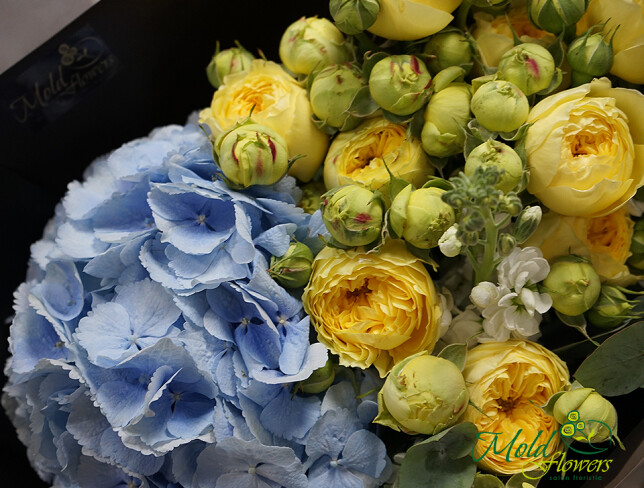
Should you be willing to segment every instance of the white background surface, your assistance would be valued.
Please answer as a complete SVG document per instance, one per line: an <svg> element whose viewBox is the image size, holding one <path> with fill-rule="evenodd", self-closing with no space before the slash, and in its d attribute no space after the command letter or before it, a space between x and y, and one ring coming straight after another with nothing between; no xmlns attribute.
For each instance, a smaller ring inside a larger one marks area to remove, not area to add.
<svg viewBox="0 0 644 488"><path fill-rule="evenodd" d="M2 73L54 35L100 0L0 0L0 74Z"/></svg>

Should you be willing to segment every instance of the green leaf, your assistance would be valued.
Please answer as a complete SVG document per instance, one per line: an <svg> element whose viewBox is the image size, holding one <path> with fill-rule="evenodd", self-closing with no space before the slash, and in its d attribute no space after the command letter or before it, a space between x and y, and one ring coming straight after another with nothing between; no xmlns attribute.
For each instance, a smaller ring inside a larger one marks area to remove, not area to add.
<svg viewBox="0 0 644 488"><path fill-rule="evenodd" d="M363 118L372 115L380 108L372 98L369 91L368 85L365 85L358 89L347 111L354 116Z"/></svg>
<svg viewBox="0 0 644 488"><path fill-rule="evenodd" d="M465 365L467 352L467 348L466 344L450 344L441 350L441 351L438 355L438 357L448 360L452 362L462 371Z"/></svg>
<svg viewBox="0 0 644 488"><path fill-rule="evenodd" d="M527 476L523 473L518 473L512 476L506 483L505 488L526 488L525 484L526 485L536 487L544 473L542 470L536 470L528 473L529 476Z"/></svg>
<svg viewBox="0 0 644 488"><path fill-rule="evenodd" d="M477 439L477 429L472 423L460 423L409 448L400 467L397 485L400 488L415 488L419 487L436 488L471 488L476 474L476 466L471 456L472 451Z"/></svg>
<svg viewBox="0 0 644 488"><path fill-rule="evenodd" d="M576 329L584 335L586 339L595 345L599 347L599 344L591 338L588 334L586 329L587 325L584 315L572 316L566 315L556 310L556 315L564 324L568 326Z"/></svg>
<svg viewBox="0 0 644 488"><path fill-rule="evenodd" d="M644 369L641 362L644 358L644 321L640 321L629 326L605 340L597 349L586 358L574 374L575 378L585 387L593 388L602 395L609 396L623 395L631 392L644 385Z"/></svg>
<svg viewBox="0 0 644 488"><path fill-rule="evenodd" d="M473 484L471 488L504 488L503 482L497 477L491 474L487 474L477 473Z"/></svg>
<svg viewBox="0 0 644 488"><path fill-rule="evenodd" d="M411 121L414 115L415 114L405 115L398 115L388 111L382 108L382 113L385 119L393 123L401 125L405 125Z"/></svg>

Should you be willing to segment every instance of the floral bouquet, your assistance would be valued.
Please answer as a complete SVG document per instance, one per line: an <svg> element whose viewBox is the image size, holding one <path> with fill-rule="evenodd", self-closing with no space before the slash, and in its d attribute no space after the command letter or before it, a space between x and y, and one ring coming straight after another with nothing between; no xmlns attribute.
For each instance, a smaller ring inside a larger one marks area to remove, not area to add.
<svg viewBox="0 0 644 488"><path fill-rule="evenodd" d="M644 209L637 196L644 179L643 6L630 0L330 0L328 17L301 18L286 28L279 46L280 64L239 46L217 50L206 71L215 91L210 106L192 115L187 125L163 127L91 163L82 182L73 182L40 241L33 244L27 279L16 292L2 404L40 477L56 487L124 486L157 487L528 487L550 479L597 480L611 471L611 449L620 447L617 410L609 398L632 394L644 384L644 330L641 280L644 276Z"/></svg>

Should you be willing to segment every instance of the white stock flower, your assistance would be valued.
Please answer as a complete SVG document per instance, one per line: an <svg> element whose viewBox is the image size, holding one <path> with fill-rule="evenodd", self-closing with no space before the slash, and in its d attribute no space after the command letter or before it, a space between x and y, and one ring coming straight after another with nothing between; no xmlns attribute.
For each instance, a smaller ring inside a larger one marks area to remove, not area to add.
<svg viewBox="0 0 644 488"><path fill-rule="evenodd" d="M441 339L445 344L466 343L468 348L474 347L478 342L478 338L483 334L482 317L475 311L474 307L470 306L463 311L454 316L448 329Z"/></svg>
<svg viewBox="0 0 644 488"><path fill-rule="evenodd" d="M504 285L509 288L513 288L516 292L520 292L524 286L535 284L545 279L548 274L550 269L548 261L544 258L540 249L536 247L525 247L524 249L516 248L506 257L500 263L497 270L499 284Z"/></svg>
<svg viewBox="0 0 644 488"><path fill-rule="evenodd" d="M462 243L456 236L458 229L458 224L454 224L445 231L439 239L438 244L441 252L447 257L453 257L457 256L460 252L462 247Z"/></svg>
<svg viewBox="0 0 644 488"><path fill-rule="evenodd" d="M533 285L543 280L549 272L549 266L538 248L529 247L522 249L516 249L498 265L498 285L488 282L481 282L472 289L470 296L471 301L479 308L484 319L482 325L487 336L478 337L480 342L492 340L497 341L506 341L511 337L525 339L539 333L539 326L542 314L549 310L552 305L552 298L547 293L539 293Z"/></svg>

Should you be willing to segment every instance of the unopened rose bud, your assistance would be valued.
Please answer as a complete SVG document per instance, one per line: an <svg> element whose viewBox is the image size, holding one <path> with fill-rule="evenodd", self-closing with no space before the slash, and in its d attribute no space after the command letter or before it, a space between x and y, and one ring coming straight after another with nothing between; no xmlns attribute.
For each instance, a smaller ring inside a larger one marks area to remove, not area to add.
<svg viewBox="0 0 644 488"><path fill-rule="evenodd" d="M350 61L351 55L349 48L345 41L344 36L332 22L324 18L311 17L307 18L303 17L287 28L280 41L279 52L280 59L289 70L295 73L308 75L315 70L320 70L331 64L339 64Z"/></svg>
<svg viewBox="0 0 644 488"><path fill-rule="evenodd" d="M609 72L613 64L613 52L612 41L606 42L605 36L601 33L595 33L593 34L589 31L571 43L567 55L567 60L572 70L572 82L574 87L591 81L593 78L602 76Z"/></svg>
<svg viewBox="0 0 644 488"><path fill-rule="evenodd" d="M504 257L509 255L513 251L516 246L517 242L515 238L510 234L506 233L502 233L499 237L499 254Z"/></svg>
<svg viewBox="0 0 644 488"><path fill-rule="evenodd" d="M502 132L510 132L516 130L526 121L529 110L529 105L526 95L514 84L504 80L498 80L485 83L474 93L471 103L471 109L478 122L485 128L491 131Z"/></svg>
<svg viewBox="0 0 644 488"><path fill-rule="evenodd" d="M588 260L574 255L568 255L557 258L551 263L550 272L542 283L545 290L553 300L553 308L563 314L571 316L580 315L590 309L598 299L601 289L600 277Z"/></svg>
<svg viewBox="0 0 644 488"><path fill-rule="evenodd" d="M384 209L382 198L377 196L374 192L359 185L348 185L332 190L323 196L322 211L322 218L331 236L340 243L346 246L363 246L371 243L377 239L380 235L383 223Z"/></svg>
<svg viewBox="0 0 644 488"><path fill-rule="evenodd" d="M466 75L470 70L472 65L472 48L468 39L460 31L450 30L432 35L424 47L424 53L433 57L427 65L433 76L442 70L451 66L464 67Z"/></svg>
<svg viewBox="0 0 644 488"><path fill-rule="evenodd" d="M499 171L499 178L494 188L507 193L516 188L522 178L523 172L523 165L520 156L509 146L501 142L490 139L473 149L468 156L464 168L464 173L468 176L472 176L477 168L481 166L494 167Z"/></svg>
<svg viewBox="0 0 644 488"><path fill-rule="evenodd" d="M398 362L392 369L378 395L378 415L374 421L399 431L429 435L436 434L457 422L464 412L469 400L469 394L462 375L458 367L450 361L430 355L426 350Z"/></svg>
<svg viewBox="0 0 644 488"><path fill-rule="evenodd" d="M285 175L288 168L288 152L286 143L281 136L269 128L259 124L250 123L241 125L221 134L215 141L214 148L217 154L221 170L230 183L243 187L254 185L270 185L276 183Z"/></svg>
<svg viewBox="0 0 644 488"><path fill-rule="evenodd" d="M454 83L433 94L428 103L424 113L424 123L421 135L422 147L428 155L439 157L448 157L462 152L465 140L465 128L472 117L470 112L471 92L469 85L462 83Z"/></svg>
<svg viewBox="0 0 644 488"><path fill-rule="evenodd" d="M335 370L333 362L330 357L324 366L313 371L313 373L299 385L302 392L310 394L315 394L320 393L328 389L333 383L335 376Z"/></svg>
<svg viewBox="0 0 644 488"><path fill-rule="evenodd" d="M211 60L206 69L208 79L212 86L217 88L223 84L226 75L244 72L248 70L254 58L252 54L240 47L223 50L216 53Z"/></svg>
<svg viewBox="0 0 644 488"><path fill-rule="evenodd" d="M280 257L272 256L270 263L269 273L273 279L286 288L297 288L305 286L308 282L310 277L312 264L314 257L310 249L304 244L300 242L295 242L290 245L286 253Z"/></svg>
<svg viewBox="0 0 644 488"><path fill-rule="evenodd" d="M369 90L373 100L385 110L397 115L409 115L422 108L428 97L427 89L431 81L431 77L424 63L417 57L413 55L393 55L385 58L376 63L370 74L369 81Z"/></svg>
<svg viewBox="0 0 644 488"><path fill-rule="evenodd" d="M380 5L379 0L330 0L329 7L330 13L335 22L336 26L344 33L350 35L354 35L359 33L370 27L375 21L380 10Z"/></svg>
<svg viewBox="0 0 644 488"><path fill-rule="evenodd" d="M553 410L553 417L563 426L572 422L573 429L564 429L564 433L568 433L567 437L571 437L577 441L585 443L599 443L610 439L617 434L617 413L613 404L591 388L578 388L563 393L556 401Z"/></svg>
<svg viewBox="0 0 644 488"><path fill-rule="evenodd" d="M361 119L352 116L348 111L359 89L364 86L365 82L358 70L348 64L329 66L317 74L311 86L309 97L314 114L329 126L346 130L354 128L360 123Z"/></svg>
<svg viewBox="0 0 644 488"><path fill-rule="evenodd" d="M533 43L525 43L514 47L505 53L500 60L498 67L498 78L511 82L521 89L525 95L530 95L536 93L549 87L555 74L555 63L553 57L547 49L540 45Z"/></svg>
<svg viewBox="0 0 644 488"><path fill-rule="evenodd" d="M538 28L554 34L559 34L567 27L577 23L586 11L586 0L528 0L527 8L530 19Z"/></svg>
<svg viewBox="0 0 644 488"><path fill-rule="evenodd" d="M445 190L433 187L420 189L411 191L413 186L409 185L398 193L392 202L389 215L392 228L396 234L413 246L423 249L429 249L438 245L438 241L443 234L455 221L455 214L453 208L442 200L441 196L445 193Z"/></svg>
<svg viewBox="0 0 644 488"><path fill-rule="evenodd" d="M626 297L619 288L609 285L602 285L600 295L598 299L586 315L590 323L597 327L610 329L618 326L630 317L630 312L634 307L634 303L626 298Z"/></svg>

